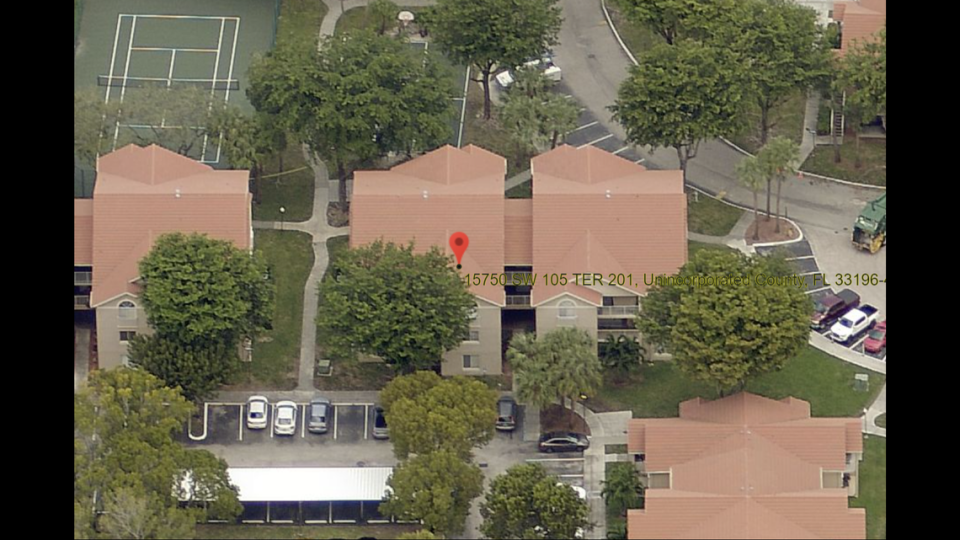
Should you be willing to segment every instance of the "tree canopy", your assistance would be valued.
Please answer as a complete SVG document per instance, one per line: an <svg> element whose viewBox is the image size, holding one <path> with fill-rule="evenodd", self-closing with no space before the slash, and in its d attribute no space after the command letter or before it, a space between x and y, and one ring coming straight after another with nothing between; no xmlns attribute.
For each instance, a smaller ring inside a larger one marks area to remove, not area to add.
<svg viewBox="0 0 960 540"><path fill-rule="evenodd" d="M221 384L228 382L239 366L236 347L220 342L216 342L199 346L181 343L157 334L147 336L142 334L134 337L127 348L131 363L158 377L171 387L179 387L186 399L200 403L214 394Z"/></svg>
<svg viewBox="0 0 960 540"><path fill-rule="evenodd" d="M387 482L389 489L388 498L381 506L381 512L406 520L421 520L430 531L448 537L455 537L463 530L472 499L482 494L483 474L479 467L463 460L452 452L441 450L436 452L417 456L401 463L396 467ZM391 437L394 428L391 424Z"/></svg>
<svg viewBox="0 0 960 540"><path fill-rule="evenodd" d="M860 168L862 164L860 156L860 136L863 124L886 112L886 28L884 27L873 38L854 42L841 62L834 84L834 92L846 92L846 99L843 113L850 116L850 123L856 128L856 142L855 167Z"/></svg>
<svg viewBox="0 0 960 540"><path fill-rule="evenodd" d="M403 246L377 241L369 245L347 250L332 264L319 288L320 306L317 322L325 345L337 354L349 356L359 352L378 356L408 373L418 369L429 369L438 365L444 352L459 346L468 334L469 324L468 314L476 305L475 299L457 272L451 266L452 257L443 255L435 246L424 254L414 254L413 245Z"/></svg>
<svg viewBox="0 0 960 540"><path fill-rule="evenodd" d="M735 19L736 0L616 0L627 18L633 22L647 27L662 37L667 44L671 45L685 38L708 38L716 32L730 26L730 22Z"/></svg>
<svg viewBox="0 0 960 540"><path fill-rule="evenodd" d="M464 459L469 459L473 448L487 444L492 438L497 415L496 410L497 393L481 381L465 377L442 378L432 371L421 371L398 377L389 383L380 394L395 453L400 460L412 453L420 455L442 450L447 450Z"/></svg>
<svg viewBox="0 0 960 540"><path fill-rule="evenodd" d="M165 387L159 379L144 371L122 368L95 371L90 374L87 387L74 396L75 431L74 462L75 535L82 537L95 537L97 530L115 538L192 538L196 520L204 515L213 519L231 519L239 515L241 508L235 487L230 484L226 473L227 463L205 450L187 449L173 438L174 433L183 429L193 407L176 390ZM180 489L182 477L189 472L193 480L190 492ZM201 507L179 509L179 499L192 499ZM110 514L97 520L93 508Z"/></svg>
<svg viewBox="0 0 960 540"><path fill-rule="evenodd" d="M477 0L466 2L459 0L438 0L437 4L426 10L425 19L435 41L452 59L475 67L479 74L475 81L481 83L484 90L484 119L491 118L490 77L494 70L500 67L513 68L519 66L527 59L540 56L558 42L557 37L562 23L561 12L556 0Z"/></svg>
<svg viewBox="0 0 960 540"><path fill-rule="evenodd" d="M575 402L583 393L592 394L598 389L602 381L602 368L597 355L597 342L586 330L573 327L562 327L555 329L543 336L536 337L523 333L514 336L507 351L507 356L514 370L517 397L522 401L532 403L542 407L549 405L559 398L568 398Z"/></svg>
<svg viewBox="0 0 960 540"><path fill-rule="evenodd" d="M603 486L601 493L608 507L621 516L626 516L628 509L639 508L643 498L643 487L640 480L638 471L632 463L615 463L608 466L607 479L601 482Z"/></svg>
<svg viewBox="0 0 960 540"><path fill-rule="evenodd" d="M487 538L561 539L577 537L577 532L587 527L589 511L586 504L571 487L559 482L556 477L548 475L540 464L528 463L514 466L492 480L487 494L480 507L480 513L484 520L479 530Z"/></svg>
<svg viewBox="0 0 960 540"><path fill-rule="evenodd" d="M795 273L783 259L777 256L750 258L738 252L705 250L699 252L679 270L678 279L652 286L643 301L637 324L647 338L668 348L681 371L694 378L713 384L721 391L743 386L748 378L781 367L806 344L809 333L810 300L792 279ZM741 284L729 282L734 277L744 278ZM778 283L766 280L784 277L786 281ZM729 280L718 284L720 276ZM714 278L712 283L704 281L708 277Z"/></svg>

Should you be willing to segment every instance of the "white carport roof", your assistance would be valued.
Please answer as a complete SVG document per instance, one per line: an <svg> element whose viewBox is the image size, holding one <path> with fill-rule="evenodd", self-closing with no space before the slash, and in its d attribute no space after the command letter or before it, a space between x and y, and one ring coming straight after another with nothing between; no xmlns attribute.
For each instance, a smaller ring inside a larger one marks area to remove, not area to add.
<svg viewBox="0 0 960 540"><path fill-rule="evenodd" d="M387 486L387 479L393 471L393 467L261 468L231 468L227 470L231 482L239 488L239 500L243 502L326 501L378 501L384 499Z"/></svg>

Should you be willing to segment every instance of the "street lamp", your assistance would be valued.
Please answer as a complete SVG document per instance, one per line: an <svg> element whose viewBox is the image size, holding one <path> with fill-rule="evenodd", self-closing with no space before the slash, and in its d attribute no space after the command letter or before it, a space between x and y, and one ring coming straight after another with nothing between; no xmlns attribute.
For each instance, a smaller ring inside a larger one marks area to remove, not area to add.
<svg viewBox="0 0 960 540"><path fill-rule="evenodd" d="M281 231L284 230L284 221L285 207L281 206L279 209L281 218Z"/></svg>

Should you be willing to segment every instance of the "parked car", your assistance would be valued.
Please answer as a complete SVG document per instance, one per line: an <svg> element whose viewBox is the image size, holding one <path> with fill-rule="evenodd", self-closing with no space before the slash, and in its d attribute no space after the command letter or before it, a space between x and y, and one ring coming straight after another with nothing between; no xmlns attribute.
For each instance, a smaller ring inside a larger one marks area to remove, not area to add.
<svg viewBox="0 0 960 540"><path fill-rule="evenodd" d="M850 310L831 327L830 338L839 343L847 343L864 331L874 326L878 317L878 308L866 304L855 309Z"/></svg>
<svg viewBox="0 0 960 540"><path fill-rule="evenodd" d="M375 416L373 430L372 434L375 439L389 439L389 430L385 418L384 409L378 405L374 410Z"/></svg>
<svg viewBox="0 0 960 540"><path fill-rule="evenodd" d="M589 447L589 441L586 435L572 432L552 432L541 435L538 445L538 451L549 453L554 452L582 452Z"/></svg>
<svg viewBox="0 0 960 540"><path fill-rule="evenodd" d="M858 294L849 289L845 289L834 295L829 295L822 298L816 302L814 312L811 317L811 327L816 330L828 328L838 319L851 309L857 307L860 302L860 298Z"/></svg>
<svg viewBox="0 0 960 540"><path fill-rule="evenodd" d="M309 418L307 430L312 433L326 433L328 430L327 421L330 409L330 401L325 398L319 397L311 400L309 407Z"/></svg>
<svg viewBox="0 0 960 540"><path fill-rule="evenodd" d="M864 342L864 348L867 352L874 353L878 353L886 347L886 319L884 321L876 325L869 333Z"/></svg>
<svg viewBox="0 0 960 540"><path fill-rule="evenodd" d="M517 411L518 409L516 401L512 397L504 396L499 399L498 404L498 416L495 427L497 430L506 431L511 431L515 430L516 426Z"/></svg>
<svg viewBox="0 0 960 540"><path fill-rule="evenodd" d="M277 435L294 435L296 430L297 414L297 405L292 401L285 400L277 403L274 413L274 433Z"/></svg>
<svg viewBox="0 0 960 540"><path fill-rule="evenodd" d="M545 55L540 58L533 58L526 61L515 69L538 69L548 80L555 81L560 81L562 78L562 70L554 64L550 55ZM502 89L507 89L515 80L514 70L506 70L497 74L494 78Z"/></svg>
<svg viewBox="0 0 960 540"><path fill-rule="evenodd" d="M251 396L247 402L247 425L248 429L262 429L266 428L268 424L267 415L269 404L268 400L262 396Z"/></svg>

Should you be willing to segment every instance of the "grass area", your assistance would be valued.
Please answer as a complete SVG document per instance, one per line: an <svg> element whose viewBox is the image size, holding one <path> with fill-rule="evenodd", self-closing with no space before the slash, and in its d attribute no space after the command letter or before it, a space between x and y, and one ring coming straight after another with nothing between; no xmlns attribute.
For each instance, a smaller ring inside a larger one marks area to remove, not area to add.
<svg viewBox="0 0 960 540"><path fill-rule="evenodd" d="M615 0L613 1L608 1L606 5L612 21L625 45L636 56L658 44L665 43L665 40L659 35L642 25L638 25L631 22L625 18Z"/></svg>
<svg viewBox="0 0 960 540"><path fill-rule="evenodd" d="M859 497L849 499L849 507L866 508L867 539L886 539L886 438L864 435L864 458L859 465Z"/></svg>
<svg viewBox="0 0 960 540"><path fill-rule="evenodd" d="M284 175L261 179L261 194L260 203L253 206L253 219L267 221L279 221L281 217L279 209L282 205L285 209L284 220L288 222L305 221L312 217L314 192L314 171L306 164L301 145L296 142L292 135L288 135L288 146L281 156L271 156L264 168L265 177L280 173L280 157L282 160Z"/></svg>
<svg viewBox="0 0 960 540"><path fill-rule="evenodd" d="M886 414L884 413L877 417L876 417L874 421L877 426L886 429Z"/></svg>
<svg viewBox="0 0 960 540"><path fill-rule="evenodd" d="M357 7L346 10L338 20L335 29L335 34L360 29L378 30L373 25L373 21L368 18L366 7ZM414 21L416 21L422 7L399 6L399 11L408 11L414 14ZM393 24L387 28L387 32L396 29L396 19L394 19Z"/></svg>
<svg viewBox="0 0 960 540"><path fill-rule="evenodd" d="M319 31L321 23L328 11L326 4L321 0L282 0L277 32L277 45L299 45L316 47L319 36Z"/></svg>
<svg viewBox="0 0 960 540"><path fill-rule="evenodd" d="M692 259L696 253L702 250L729 251L733 249L724 245L703 243L694 241L688 241L688 259Z"/></svg>
<svg viewBox="0 0 960 540"><path fill-rule="evenodd" d="M507 179L529 168L529 155L521 161L522 166L517 165L518 154L516 145L510 142L510 138L502 128L497 120L496 107L492 112L492 118L488 121L483 120L483 91L479 83L471 82L468 86L464 122L462 146L474 144L503 157L507 160ZM521 186L517 186L515 193L520 193ZM512 198L523 198L516 195L511 195ZM496 84L491 77L491 85Z"/></svg>
<svg viewBox="0 0 960 540"><path fill-rule="evenodd" d="M838 360L808 345L780 371L768 373L748 382L745 390L774 399L780 399L791 396L811 402L812 416L848 417L857 416L878 394L885 380L884 376ZM590 399L587 406L596 411L632 410L635 417L673 417L678 415L678 403L697 397L714 400L720 396L712 385L686 378L673 362L657 362L644 366L639 372L625 376L618 376L616 380L607 378L598 396ZM864 372L869 373L869 392L858 392L853 389L854 374Z"/></svg>
<svg viewBox="0 0 960 540"><path fill-rule="evenodd" d="M609 445L605 445L605 454L623 454L627 453L628 446L624 444Z"/></svg>
<svg viewBox="0 0 960 540"><path fill-rule="evenodd" d="M695 196L691 191L688 195L688 230L692 232L714 236L724 236L728 234L740 218L743 211L719 201L711 197L701 194Z"/></svg>
<svg viewBox="0 0 960 540"><path fill-rule="evenodd" d="M806 92L801 90L796 92L780 105L770 109L770 119L773 124L767 137L783 136L792 140L799 145L802 141L806 106ZM748 103L747 114L747 125L743 132L731 138L731 141L747 151L755 154L760 148L760 109L752 100Z"/></svg>
<svg viewBox="0 0 960 540"><path fill-rule="evenodd" d="M400 534L420 530L420 525L402 525L398 524L382 525L331 525L309 526L274 525L254 525L250 524L240 525L200 524L196 526L196 539L203 539L310 539L356 539L365 537L376 538L395 538Z"/></svg>
<svg viewBox="0 0 960 540"><path fill-rule="evenodd" d="M248 388L287 390L296 385L302 321L302 307L304 287L313 263L312 242L310 236L304 233L291 231L257 230L255 234L255 248L263 253L276 286L275 307L272 330L266 332L254 346L253 362L241 364L241 372L237 384L230 388L236 390Z"/></svg>
<svg viewBox="0 0 960 540"><path fill-rule="evenodd" d="M834 163L834 148L829 145L816 147L801 167L804 171L855 182L877 185L886 186L886 141L882 139L861 139L860 150L862 165L859 169L855 167L856 141L854 135L847 134L844 138L841 148L841 163Z"/></svg>

